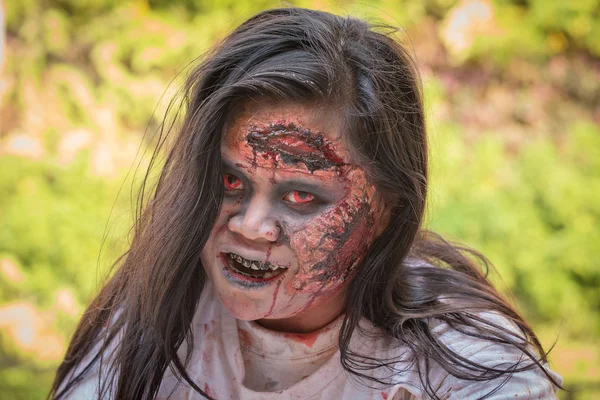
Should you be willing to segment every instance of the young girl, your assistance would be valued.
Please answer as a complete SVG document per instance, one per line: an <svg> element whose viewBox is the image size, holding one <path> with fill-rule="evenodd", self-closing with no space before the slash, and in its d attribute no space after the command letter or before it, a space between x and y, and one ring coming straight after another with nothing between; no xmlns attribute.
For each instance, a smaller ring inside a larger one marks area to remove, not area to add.
<svg viewBox="0 0 600 400"><path fill-rule="evenodd" d="M411 60L399 43L360 20L340 17L322 12L293 8L266 11L246 21L222 42L189 77L185 90L186 115L168 155L153 196L137 223L134 241L119 269L91 304L81 320L53 385L51 399L479 399L553 399L561 378L546 367L546 356L532 329L488 281L474 260L486 261L474 251L456 247L421 227L427 190L427 143L419 82Z"/></svg>

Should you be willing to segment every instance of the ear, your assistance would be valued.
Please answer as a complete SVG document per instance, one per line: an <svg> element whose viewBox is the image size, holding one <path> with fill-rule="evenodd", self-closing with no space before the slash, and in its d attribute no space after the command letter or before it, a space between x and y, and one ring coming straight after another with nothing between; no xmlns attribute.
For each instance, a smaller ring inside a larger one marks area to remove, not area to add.
<svg viewBox="0 0 600 400"><path fill-rule="evenodd" d="M381 209L379 212L379 217L377 223L375 234L375 237L379 237L387 227L389 225L391 217L391 207L384 205L382 205Z"/></svg>

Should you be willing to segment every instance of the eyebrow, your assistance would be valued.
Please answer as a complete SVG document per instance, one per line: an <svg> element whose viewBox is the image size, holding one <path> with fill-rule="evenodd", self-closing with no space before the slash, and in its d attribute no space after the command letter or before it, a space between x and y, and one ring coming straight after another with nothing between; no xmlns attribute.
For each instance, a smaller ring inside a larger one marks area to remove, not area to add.
<svg viewBox="0 0 600 400"><path fill-rule="evenodd" d="M246 136L246 140L253 151L255 158L258 152L276 154L284 164L296 166L303 164L311 173L317 170L326 170L345 165L343 158L336 152L331 142L320 132L314 132L310 129L299 126L293 123L283 124L278 123L260 127L252 126Z"/></svg>
<svg viewBox="0 0 600 400"><path fill-rule="evenodd" d="M275 179L282 183L287 183L306 186L309 185L315 185L311 182L316 178L312 173L305 172L302 168L297 170L292 170L294 174L299 174L302 178L282 179L284 180ZM225 157L222 157L222 161L223 169L239 174L248 179L249 179L248 175L246 172L247 168L240 164L236 163ZM322 178L317 178L320 180Z"/></svg>
<svg viewBox="0 0 600 400"><path fill-rule="evenodd" d="M239 165L239 164L235 163L224 157L222 157L222 161L223 169L232 171L240 174L247 178L247 174L245 173L244 168Z"/></svg>

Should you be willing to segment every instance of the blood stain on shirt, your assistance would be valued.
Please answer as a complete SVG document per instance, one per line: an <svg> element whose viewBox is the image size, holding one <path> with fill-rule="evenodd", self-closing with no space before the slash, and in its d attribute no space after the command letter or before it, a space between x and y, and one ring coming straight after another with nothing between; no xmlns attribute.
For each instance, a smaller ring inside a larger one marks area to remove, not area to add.
<svg viewBox="0 0 600 400"><path fill-rule="evenodd" d="M247 331L239 328L238 332L240 340L240 343L246 348L252 348L252 338L251 334Z"/></svg>
<svg viewBox="0 0 600 400"><path fill-rule="evenodd" d="M215 396L212 392L210 388L206 382L204 386L204 391L208 396L213 397Z"/></svg>
<svg viewBox="0 0 600 400"><path fill-rule="evenodd" d="M320 332L318 331L313 333L301 334L287 333L283 336L286 338L303 344L310 348L314 345Z"/></svg>

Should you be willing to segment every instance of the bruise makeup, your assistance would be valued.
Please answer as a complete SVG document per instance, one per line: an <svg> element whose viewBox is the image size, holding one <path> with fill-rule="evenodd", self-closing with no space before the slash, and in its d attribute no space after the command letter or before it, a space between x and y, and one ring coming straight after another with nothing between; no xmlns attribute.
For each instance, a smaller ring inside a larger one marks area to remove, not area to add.
<svg viewBox="0 0 600 400"><path fill-rule="evenodd" d="M324 304L338 308L336 316L343 310L343 292L356 267L362 260L375 237L382 209L374 188L361 166L352 163L342 144L334 123L330 129L306 107L289 105L284 107L246 107L235 116L227 129L222 149L224 172L223 182L225 194L220 216L202 253L204 266L225 306L239 319L286 318L301 314L308 316Z"/></svg>

